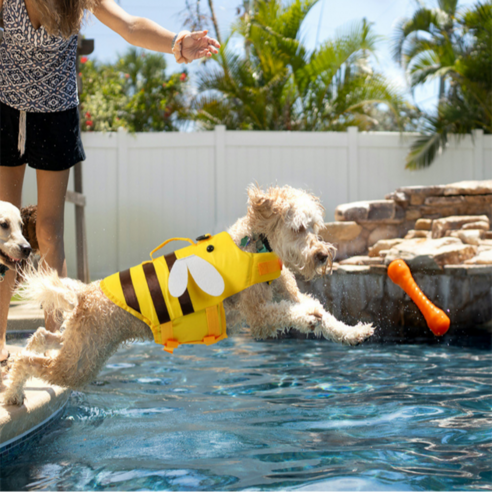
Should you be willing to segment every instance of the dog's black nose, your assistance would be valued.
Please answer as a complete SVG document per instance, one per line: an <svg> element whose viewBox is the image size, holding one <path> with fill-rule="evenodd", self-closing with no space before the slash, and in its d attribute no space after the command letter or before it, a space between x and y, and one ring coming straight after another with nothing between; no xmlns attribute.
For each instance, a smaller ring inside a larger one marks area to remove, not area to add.
<svg viewBox="0 0 492 492"><path fill-rule="evenodd" d="M324 253L317 253L316 255L316 259L321 263L325 263L327 261L328 257L328 255Z"/></svg>
<svg viewBox="0 0 492 492"><path fill-rule="evenodd" d="M28 246L21 246L21 251L25 258L29 257L32 251L32 249L30 245L26 245Z"/></svg>

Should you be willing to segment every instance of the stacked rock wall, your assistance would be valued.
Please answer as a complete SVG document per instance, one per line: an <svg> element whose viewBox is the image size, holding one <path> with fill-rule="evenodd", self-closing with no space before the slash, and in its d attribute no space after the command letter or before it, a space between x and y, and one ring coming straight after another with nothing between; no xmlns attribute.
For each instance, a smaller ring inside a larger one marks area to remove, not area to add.
<svg viewBox="0 0 492 492"><path fill-rule="evenodd" d="M465 244L473 244L478 247L481 241L486 241L483 246L489 246L488 241L492 240L490 225L492 218L492 181L467 181L448 185L403 187L386 196L384 200L363 201L339 205L335 212L335 222L327 223L322 235L325 240L336 245L338 249L336 261L342 261L348 258L361 255L368 255L371 248L382 240L396 239L429 238L436 239L446 236L453 236L459 239ZM469 231L458 234L458 230Z"/></svg>
<svg viewBox="0 0 492 492"><path fill-rule="evenodd" d="M417 281L430 300L449 313L453 326L466 326L487 323L492 319L492 181L470 181L438 186L419 186L399 188L384 199L343 204L336 208L335 222L327 223L321 234L325 240L334 244L338 248L333 275L314 282L308 289L325 300L327 307L334 315L347 322L372 321L379 326L426 326L425 320L408 296L387 278L387 266L393 259L402 258L408 263Z"/></svg>

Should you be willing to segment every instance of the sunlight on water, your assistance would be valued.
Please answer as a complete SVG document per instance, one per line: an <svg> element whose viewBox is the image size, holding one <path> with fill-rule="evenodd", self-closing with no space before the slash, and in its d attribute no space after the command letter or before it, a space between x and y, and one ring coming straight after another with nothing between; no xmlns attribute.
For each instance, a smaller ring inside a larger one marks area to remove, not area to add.
<svg viewBox="0 0 492 492"><path fill-rule="evenodd" d="M392 490L483 490L492 488L491 456L492 444L492 356L489 350L448 346L372 345L344 347L324 341L283 340L276 342L258 342L238 337L207 348L196 346L180 347L172 357L152 343L138 343L120 350L86 391L73 393L64 416L34 445L1 469L1 490Z"/></svg>

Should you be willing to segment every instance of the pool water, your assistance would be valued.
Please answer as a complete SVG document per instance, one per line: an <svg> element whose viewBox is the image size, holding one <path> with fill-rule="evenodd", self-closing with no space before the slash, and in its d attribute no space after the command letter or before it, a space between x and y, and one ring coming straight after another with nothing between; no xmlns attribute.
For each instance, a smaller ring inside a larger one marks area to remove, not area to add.
<svg viewBox="0 0 492 492"><path fill-rule="evenodd" d="M441 345L364 345L350 348L319 340L290 340L259 342L246 338L233 338L210 347L182 346L171 356L152 343L137 343L121 348L91 385L82 392L73 393L63 417L50 427L43 437L0 471L0 490L427 490L492 490L492 353L487 349Z"/></svg>

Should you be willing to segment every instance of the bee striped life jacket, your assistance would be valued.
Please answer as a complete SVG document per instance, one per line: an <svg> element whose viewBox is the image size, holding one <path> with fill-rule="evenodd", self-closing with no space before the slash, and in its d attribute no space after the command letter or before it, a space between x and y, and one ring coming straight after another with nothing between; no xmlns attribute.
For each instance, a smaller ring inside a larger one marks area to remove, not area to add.
<svg viewBox="0 0 492 492"><path fill-rule="evenodd" d="M100 285L104 294L113 302L146 323L152 330L155 342L163 345L165 350L171 353L181 344L195 343L210 345L227 337L223 300L257 283L272 281L281 275L282 264L276 253L246 253L238 247L226 231L213 236L208 235L198 238L196 244L190 239L175 238L167 241L151 252L151 260L124 271L112 275L102 280ZM191 245L164 256L154 259L152 255L172 240L187 240Z"/></svg>

